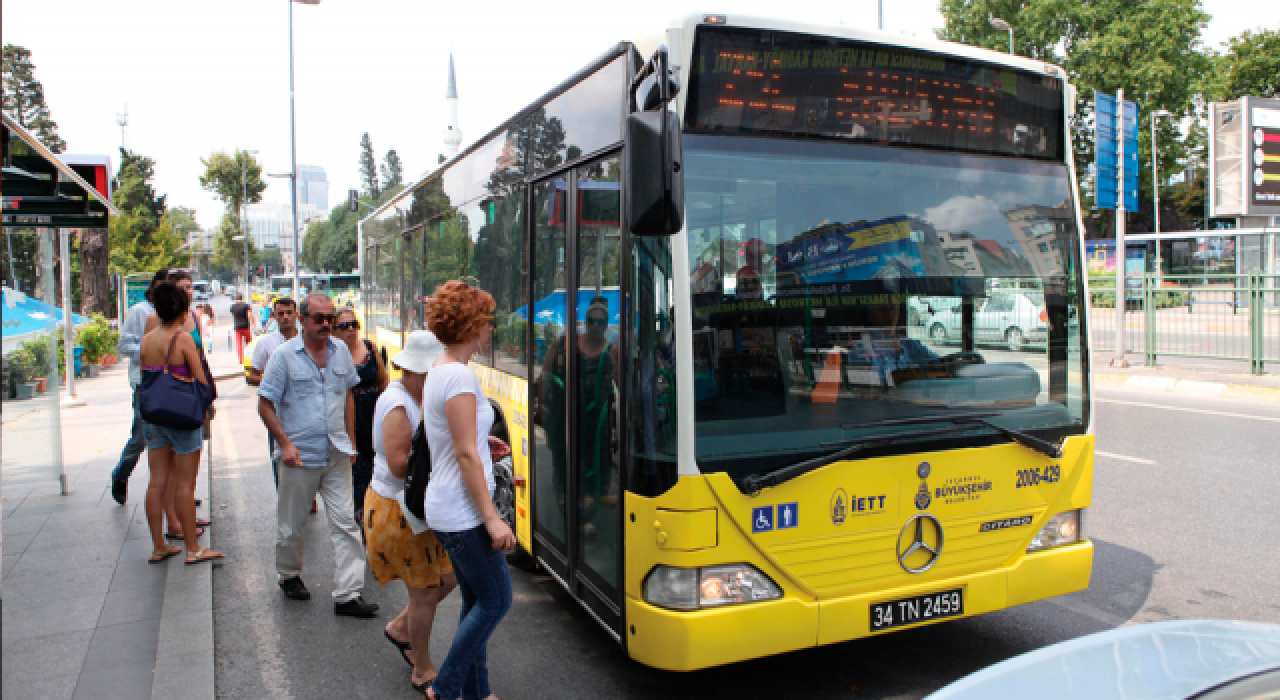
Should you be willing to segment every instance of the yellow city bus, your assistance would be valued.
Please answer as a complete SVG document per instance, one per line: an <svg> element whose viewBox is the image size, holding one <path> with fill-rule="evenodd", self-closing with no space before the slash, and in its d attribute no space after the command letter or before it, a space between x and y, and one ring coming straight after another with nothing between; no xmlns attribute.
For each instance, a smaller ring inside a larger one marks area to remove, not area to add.
<svg viewBox="0 0 1280 700"><path fill-rule="evenodd" d="M1094 454L1080 218L1068 125L1075 95L1059 67L971 47L839 27L818 27L724 15L698 15L648 41L621 43L360 222L361 314L368 337L391 352L424 323L424 303L438 284L458 277L490 292L498 302L491 348L472 363L499 415L494 431L513 445L514 457L497 464L497 504L520 540L514 564L545 569L636 661L667 670L697 669L994 611L1084 589L1091 576L1092 546L1081 530L1091 495ZM1044 342L1008 343L994 286L1033 287ZM960 318L946 344L929 336L931 318Z"/></svg>

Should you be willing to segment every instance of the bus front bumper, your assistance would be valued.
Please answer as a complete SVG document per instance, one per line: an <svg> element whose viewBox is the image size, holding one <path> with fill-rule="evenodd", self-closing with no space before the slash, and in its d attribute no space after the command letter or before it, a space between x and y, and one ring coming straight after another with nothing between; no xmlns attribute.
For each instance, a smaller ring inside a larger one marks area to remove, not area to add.
<svg viewBox="0 0 1280 700"><path fill-rule="evenodd" d="M666 670L683 671L700 669L888 632L870 631L870 606L874 603L958 588L964 589L964 614L958 617L968 617L1082 590L1089 586L1092 564L1092 542L1086 541L1026 555L1011 567L824 600L808 601L786 595L780 600L685 612L660 608L631 597L626 598L627 647L631 657L647 665ZM959 618L951 617L913 624L910 628Z"/></svg>

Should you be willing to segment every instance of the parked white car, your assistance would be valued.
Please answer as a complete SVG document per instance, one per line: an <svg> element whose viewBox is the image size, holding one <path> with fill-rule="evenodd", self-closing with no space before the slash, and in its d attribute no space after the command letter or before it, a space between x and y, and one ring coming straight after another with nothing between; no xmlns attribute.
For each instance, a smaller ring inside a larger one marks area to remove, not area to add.
<svg viewBox="0 0 1280 700"><path fill-rule="evenodd" d="M1043 347L1048 340L1048 317L1043 298L1039 293L1027 291L1006 291L994 290L989 298L975 303L974 324L974 342L988 344L1003 344L1013 351L1025 350L1029 347ZM935 342L960 342L963 322L959 301L955 299L953 307L944 308L932 303L934 313L925 322L929 337Z"/></svg>

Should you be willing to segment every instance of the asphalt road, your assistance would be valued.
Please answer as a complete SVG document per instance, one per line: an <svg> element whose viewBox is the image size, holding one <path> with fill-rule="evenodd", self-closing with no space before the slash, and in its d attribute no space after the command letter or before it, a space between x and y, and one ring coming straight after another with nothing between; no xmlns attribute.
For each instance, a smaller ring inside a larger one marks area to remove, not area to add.
<svg viewBox="0 0 1280 700"><path fill-rule="evenodd" d="M1096 546L1092 586L1085 592L983 616L693 673L662 672L631 662L604 632L548 578L513 570L516 603L489 646L490 670L495 691L501 698L678 698L683 697L916 698L997 661L1056 642L1122 625L1177 618L1238 618L1280 623L1280 559L1271 555L1280 532L1275 436L1280 435L1280 405L1177 398L1118 391L1100 391L1097 406L1098 456L1093 504L1084 527ZM225 698L413 698L407 667L382 635L382 627L407 601L400 583L381 589L369 574L366 597L383 605L383 616L374 622L334 617L330 599L332 561L323 512L310 520L304 577L314 596L308 603L287 602L275 585L273 569L274 491L253 390L238 381L223 382L213 450L220 465L213 480L213 545L228 554L214 573L214 614L218 695ZM455 628L459 602L455 593L441 605L433 635L432 657L441 662Z"/></svg>

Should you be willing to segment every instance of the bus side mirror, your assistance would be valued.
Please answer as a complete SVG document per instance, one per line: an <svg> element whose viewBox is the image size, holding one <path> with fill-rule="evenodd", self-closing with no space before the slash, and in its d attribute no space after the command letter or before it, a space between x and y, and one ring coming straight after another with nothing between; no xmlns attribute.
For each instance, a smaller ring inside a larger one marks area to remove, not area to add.
<svg viewBox="0 0 1280 700"><path fill-rule="evenodd" d="M683 228L684 194L682 140L679 116L668 109L668 105L679 89L679 85L669 68L666 46L660 46L652 58L633 79L631 87L633 112L627 116L626 134L627 198L629 230L635 236L664 236L676 233Z"/></svg>
<svg viewBox="0 0 1280 700"><path fill-rule="evenodd" d="M627 119L627 151L628 181L627 196L630 232L634 235L647 236L673 235L683 227L684 193L682 142L678 115L663 108L659 111L640 112L629 115Z"/></svg>

